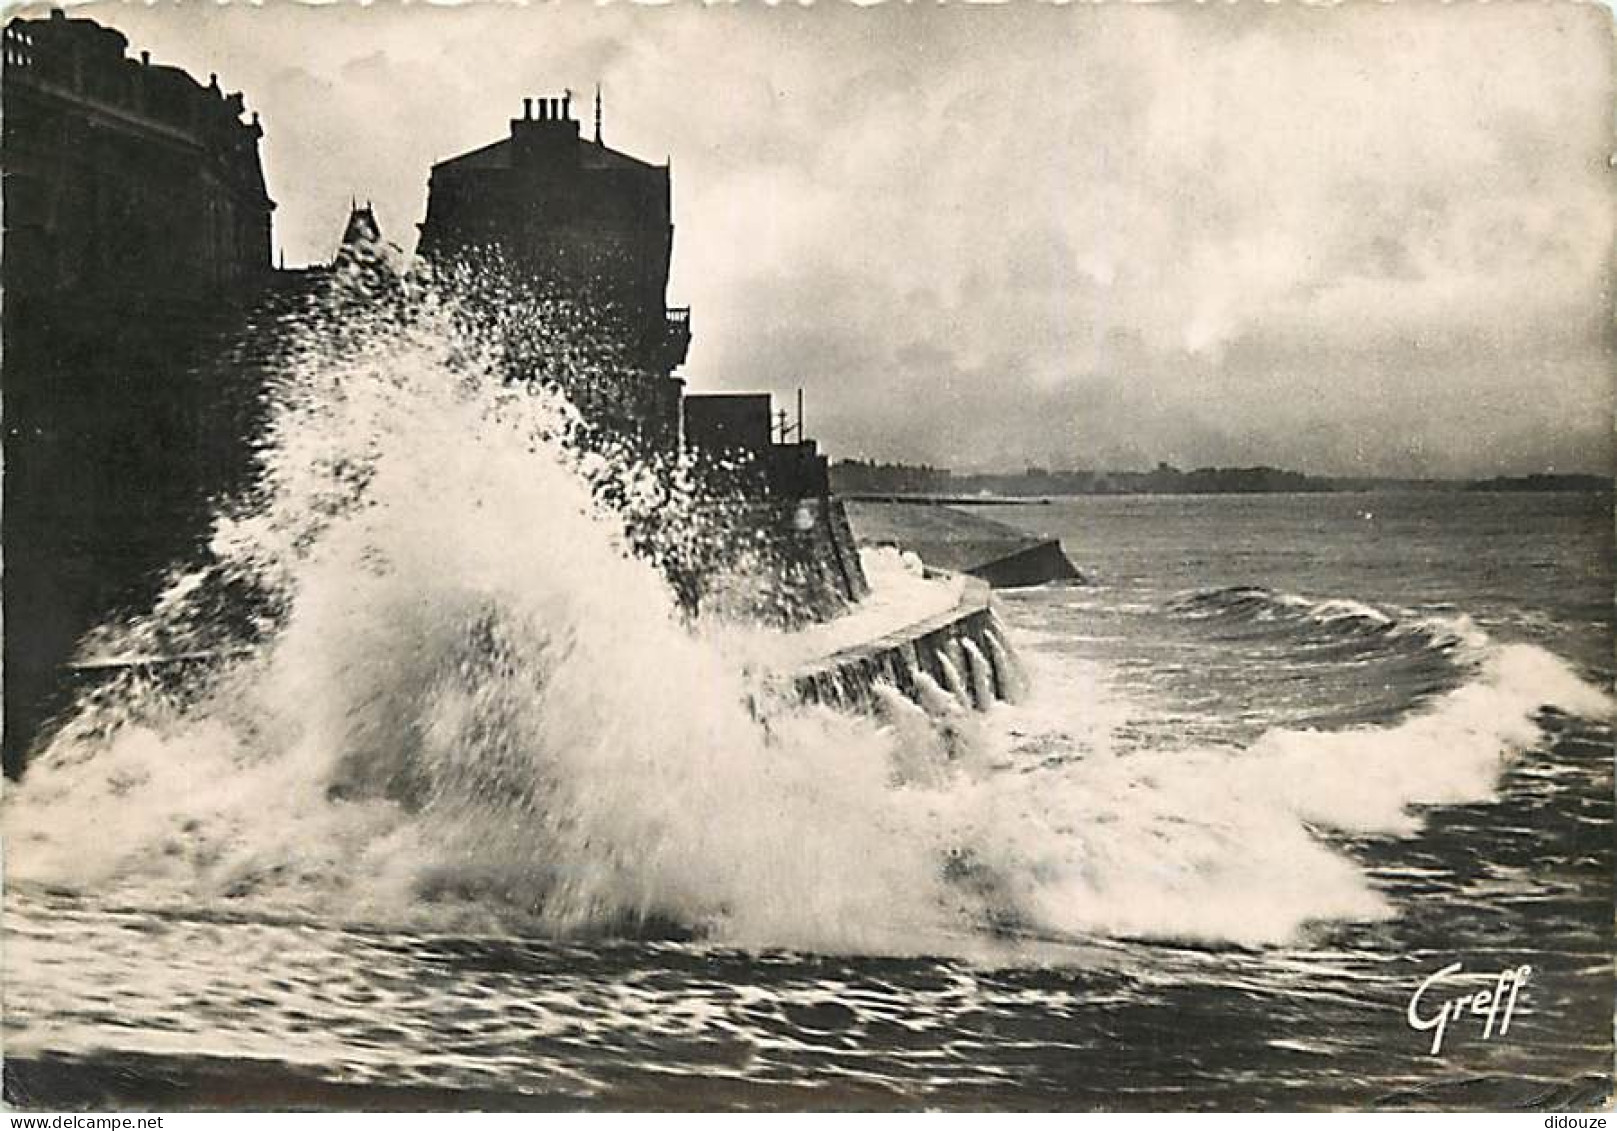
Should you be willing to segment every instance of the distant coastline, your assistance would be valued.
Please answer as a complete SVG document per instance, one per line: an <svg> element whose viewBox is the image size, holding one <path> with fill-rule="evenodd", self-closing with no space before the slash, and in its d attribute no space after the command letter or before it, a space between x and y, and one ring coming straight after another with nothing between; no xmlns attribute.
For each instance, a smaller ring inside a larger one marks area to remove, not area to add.
<svg viewBox="0 0 1617 1131"><path fill-rule="evenodd" d="M1022 502L1056 496L1087 495L1337 493L1377 491L1528 492L1612 492L1613 479L1597 475L1546 473L1473 479L1315 476L1272 467L1202 468L1186 471L1162 463L1150 471L1049 470L1033 467L1019 473L960 473L928 466L843 460L830 468L831 489L842 495L890 499L912 499L959 505L999 501Z"/></svg>

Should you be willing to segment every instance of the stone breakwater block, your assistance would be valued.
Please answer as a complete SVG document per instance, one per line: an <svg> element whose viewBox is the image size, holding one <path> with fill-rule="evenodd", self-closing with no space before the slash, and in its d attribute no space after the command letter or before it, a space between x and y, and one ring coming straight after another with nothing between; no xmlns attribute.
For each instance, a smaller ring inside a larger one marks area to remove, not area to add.
<svg viewBox="0 0 1617 1131"><path fill-rule="evenodd" d="M845 507L855 537L861 546L892 546L915 553L928 567L973 575L996 587L1032 586L1057 581L1082 582L1082 576L1067 557L1058 540L1039 536L947 505L921 501L846 500Z"/></svg>

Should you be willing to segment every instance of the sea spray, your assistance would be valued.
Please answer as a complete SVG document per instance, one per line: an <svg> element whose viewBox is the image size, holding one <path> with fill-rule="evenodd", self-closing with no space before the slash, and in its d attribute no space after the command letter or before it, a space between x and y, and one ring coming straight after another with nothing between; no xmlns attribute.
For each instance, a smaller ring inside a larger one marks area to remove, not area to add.
<svg viewBox="0 0 1617 1131"><path fill-rule="evenodd" d="M960 698L942 685L929 673L917 667L911 671L912 684L915 688L917 701L925 712L934 719L942 723L964 715L966 709Z"/></svg>
<svg viewBox="0 0 1617 1131"><path fill-rule="evenodd" d="M902 950L962 916L936 865L941 847L905 795L889 789L890 731L807 708L760 726L745 707L751 689L742 672L691 634L667 580L634 550L620 512L602 506L588 462L567 445L576 419L559 394L506 382L500 352L468 338L453 308L430 300L357 336L344 325L336 351L305 344L279 385L256 499L220 520L209 581L171 586L168 605L119 633L123 647L207 643L197 595L226 581L255 590L261 636L214 664L205 683L176 698L126 683L87 709L35 763L7 807L14 879L202 907L225 901L320 916L523 923L550 933L631 932L662 923L738 941ZM87 842L75 831L89 825L107 833Z"/></svg>
<svg viewBox="0 0 1617 1131"><path fill-rule="evenodd" d="M947 780L951 752L943 731L922 708L891 684L878 681L872 688L872 695L880 718L893 732L895 739L892 779L895 784L943 785Z"/></svg>
<svg viewBox="0 0 1617 1131"><path fill-rule="evenodd" d="M89 700L6 800L8 880L137 905L579 936L675 930L730 944L835 951L1002 953L1006 937L1103 933L1264 943L1292 938L1314 921L1389 913L1359 867L1312 834L1314 824L1397 835L1414 827L1407 805L1487 798L1504 756L1532 740L1540 706L1604 715L1611 705L1542 649L1470 641L1462 686L1393 726L1336 732L1272 731L1246 748L1131 749L1117 737L1132 710L1091 666L1042 657L1023 703L976 715L960 672L912 673L920 708L878 684L878 720L759 698L754 668L690 625L691 607L627 515L679 510L678 492L601 443L585 443L564 383L518 386L507 379L508 352L442 296L427 291L295 343L276 386L258 489L220 517L209 566L176 576L151 616L98 639L111 650L215 649L219 659L174 688L133 672ZM1015 661L997 631L988 641L1003 672Z"/></svg>
<svg viewBox="0 0 1617 1131"><path fill-rule="evenodd" d="M974 641L968 638L961 641L961 648L964 655L974 697L978 705L985 710L997 700L994 671L988 659Z"/></svg>
<svg viewBox="0 0 1617 1131"><path fill-rule="evenodd" d="M1582 680L1564 661L1535 645L1490 643L1475 659L1477 674L1424 711L1391 728L1329 731L1278 730L1267 733L1249 749L1246 766L1305 820L1363 833L1408 834L1419 824L1411 805L1461 804L1488 799L1506 759L1541 739L1538 711L1547 705L1591 719L1610 718L1613 708L1611 697Z"/></svg>
<svg viewBox="0 0 1617 1131"><path fill-rule="evenodd" d="M959 654L958 644L951 639L948 646L937 654L939 668L943 678L943 685L962 709L970 710L973 705L972 696L954 656Z"/></svg>
<svg viewBox="0 0 1617 1131"><path fill-rule="evenodd" d="M1014 759L1039 759L1038 789L999 796L1002 820L981 839L1003 841L982 855L1000 862L1021 856L1043 877L1012 900L1034 923L1062 932L1226 940L1257 944L1295 938L1313 922L1387 917L1393 911L1350 860L1327 847L1310 829L1327 828L1363 835L1409 835L1420 826L1419 806L1487 801L1509 757L1541 741L1540 714L1546 705L1590 719L1610 719L1612 698L1579 678L1564 661L1537 646L1488 642L1480 653L1457 657L1469 677L1393 725L1322 731L1273 727L1247 746L1166 746L1139 750L1114 741L1131 710L1085 662L1035 653L1037 693L1022 706L1004 711ZM1078 729L1086 710L1104 717Z"/></svg>
<svg viewBox="0 0 1617 1131"><path fill-rule="evenodd" d="M1007 646L1004 627L997 614L990 611L990 622L986 635L987 642L999 680L1000 699L1013 703L1022 701L1028 693L1027 679L1019 660L1011 648Z"/></svg>

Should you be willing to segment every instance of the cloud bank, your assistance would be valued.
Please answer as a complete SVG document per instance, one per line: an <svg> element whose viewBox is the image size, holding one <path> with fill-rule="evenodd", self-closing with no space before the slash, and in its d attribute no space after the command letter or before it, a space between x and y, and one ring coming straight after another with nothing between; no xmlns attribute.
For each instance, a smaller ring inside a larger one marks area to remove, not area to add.
<svg viewBox="0 0 1617 1131"><path fill-rule="evenodd" d="M524 95L605 87L607 143L673 166L676 226L673 301L694 306L694 342L686 373L694 389L807 390L810 430L836 454L922 461L961 468L1278 464L1315 472L1454 475L1609 469L1612 459L1613 40L1610 12L1596 5L1097 6L584 6L140 6L101 2L80 7L162 58L242 89L263 116L278 239L292 262L325 257L341 230L350 194L374 200L389 237L412 243L431 162L501 137Z"/></svg>

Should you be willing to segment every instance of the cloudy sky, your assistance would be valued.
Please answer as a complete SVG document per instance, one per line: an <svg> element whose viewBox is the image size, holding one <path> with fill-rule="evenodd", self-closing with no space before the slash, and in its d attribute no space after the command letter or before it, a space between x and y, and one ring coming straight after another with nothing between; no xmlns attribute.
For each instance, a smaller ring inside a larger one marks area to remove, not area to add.
<svg viewBox="0 0 1617 1131"><path fill-rule="evenodd" d="M374 200L388 237L412 243L432 162L501 137L524 95L606 87L606 142L673 167L676 234L671 303L693 305L694 342L685 373L694 389L807 390L809 427L834 453L976 468L1276 464L1324 473L1449 474L1607 469L1612 451L1613 31L1610 11L1586 4L1111 5L649 6L571 2L504 7L128 4L102 0L77 10L123 29L138 49L244 92L265 123L264 158L288 262L328 256L353 195Z"/></svg>

